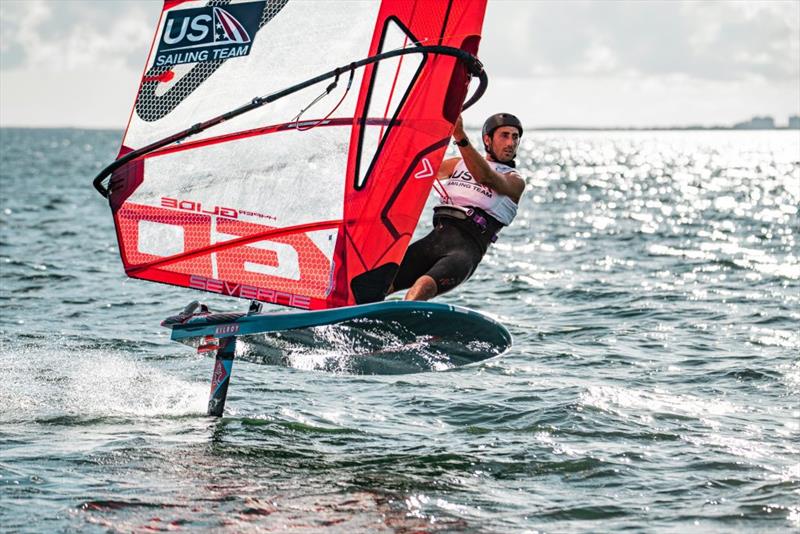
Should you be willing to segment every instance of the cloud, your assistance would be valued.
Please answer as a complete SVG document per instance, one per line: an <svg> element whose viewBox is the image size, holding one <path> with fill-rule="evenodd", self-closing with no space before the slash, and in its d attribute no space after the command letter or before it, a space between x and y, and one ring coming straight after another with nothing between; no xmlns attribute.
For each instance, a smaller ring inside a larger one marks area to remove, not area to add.
<svg viewBox="0 0 800 534"><path fill-rule="evenodd" d="M162 4L161 0L87 1L46 1L40 0L18 1L0 0L0 121L0 125L55 126L124 127L138 84Z"/></svg>
<svg viewBox="0 0 800 534"><path fill-rule="evenodd" d="M708 126L723 126L750 119L755 115L772 115L779 125L785 125L789 115L798 113L798 84L787 82L775 83L757 79L734 81L690 79L685 75L662 75L643 78L630 78L594 75L588 76L566 76L524 80L506 77L492 77L486 96L465 114L465 121L472 126L480 125L486 116L501 111L517 114L526 126L535 127L574 126L601 127L662 127L695 125Z"/></svg>
<svg viewBox="0 0 800 534"><path fill-rule="evenodd" d="M0 70L22 69L55 72L66 72L89 67L104 69L142 69L144 57L153 35L153 29L160 11L161 2L157 0L104 2L100 1L81 2L65 1L56 2L40 0L18 1L3 0L0 4Z"/></svg>
<svg viewBox="0 0 800 534"><path fill-rule="evenodd" d="M773 114L781 123L787 115L800 112L800 1L555 1L489 0L480 53L490 78L489 91L465 120L478 123L478 117L502 110L517 112L531 125L631 125L730 124L756 115ZM0 0L0 124L97 126L124 127L164 1L160 0Z"/></svg>
<svg viewBox="0 0 800 534"><path fill-rule="evenodd" d="M484 45L491 41L495 46L483 46L481 59L495 74L523 78L533 76L577 76L601 73L620 76L653 76L682 74L691 78L709 80L732 80L758 77L769 80L797 80L800 75L800 1L725 2L668 1L566 2L525 2L500 0L488 3L490 12L484 34Z"/></svg>

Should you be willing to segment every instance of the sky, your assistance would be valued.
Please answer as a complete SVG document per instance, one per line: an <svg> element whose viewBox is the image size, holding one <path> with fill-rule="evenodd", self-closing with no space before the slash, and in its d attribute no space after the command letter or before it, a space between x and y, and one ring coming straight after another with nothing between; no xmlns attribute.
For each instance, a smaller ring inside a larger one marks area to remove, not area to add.
<svg viewBox="0 0 800 534"><path fill-rule="evenodd" d="M661 127L695 125L728 125L762 115L772 115L779 126L786 124L789 115L800 115L800 0L755 1L607 0L581 1L489 0L479 55L490 77L488 94L464 117L467 124L480 124L485 116L500 111L516 113L527 127ZM161 8L162 0L0 0L0 126L61 126L122 129L126 125Z"/></svg>

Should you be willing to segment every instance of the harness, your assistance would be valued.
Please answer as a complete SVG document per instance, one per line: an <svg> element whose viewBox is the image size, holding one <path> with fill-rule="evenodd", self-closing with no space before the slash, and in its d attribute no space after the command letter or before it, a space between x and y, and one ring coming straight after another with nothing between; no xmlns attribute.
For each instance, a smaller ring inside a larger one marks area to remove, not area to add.
<svg viewBox="0 0 800 534"><path fill-rule="evenodd" d="M498 234L504 225L497 220L482 209L473 207L463 208L452 206L438 206L434 208L434 220L441 217L462 221L465 221L485 239L492 243L496 242L498 238Z"/></svg>

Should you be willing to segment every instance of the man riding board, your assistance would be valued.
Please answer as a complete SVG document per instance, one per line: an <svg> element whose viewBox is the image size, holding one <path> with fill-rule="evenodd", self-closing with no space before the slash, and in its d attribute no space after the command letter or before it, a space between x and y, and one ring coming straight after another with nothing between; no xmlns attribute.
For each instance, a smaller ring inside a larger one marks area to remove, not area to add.
<svg viewBox="0 0 800 534"><path fill-rule="evenodd" d="M427 300L451 290L471 276L491 243L495 241L499 230L511 223L516 214L519 200L525 187L524 179L515 169L514 160L523 130L521 123L513 114L500 113L490 116L483 125L482 135L486 156L482 156L471 144L464 131L461 116L456 121L453 134L454 144L458 146L461 156L443 161L438 172L438 179L448 179L443 185L442 203L434 208L434 228L427 236L411 244L402 261L390 292L409 288L404 300Z"/></svg>

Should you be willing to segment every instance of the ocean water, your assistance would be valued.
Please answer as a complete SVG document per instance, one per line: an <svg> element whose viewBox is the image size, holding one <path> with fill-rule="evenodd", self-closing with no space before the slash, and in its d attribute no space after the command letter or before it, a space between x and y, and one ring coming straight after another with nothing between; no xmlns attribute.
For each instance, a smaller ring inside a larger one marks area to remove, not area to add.
<svg viewBox="0 0 800 534"><path fill-rule="evenodd" d="M117 153L120 131L2 129L0 139L0 530L11 532L217 531L222 532L787 532L800 527L800 132L526 132L518 162L529 183L517 216L469 282L439 300L487 312L502 321L514 335L514 346L502 356L458 369L401 376L349 376L240 361L235 366L225 418L204 416L213 361L171 341L159 322L201 293L124 278L109 209L89 182ZM245 302L210 298L215 309L243 309Z"/></svg>

